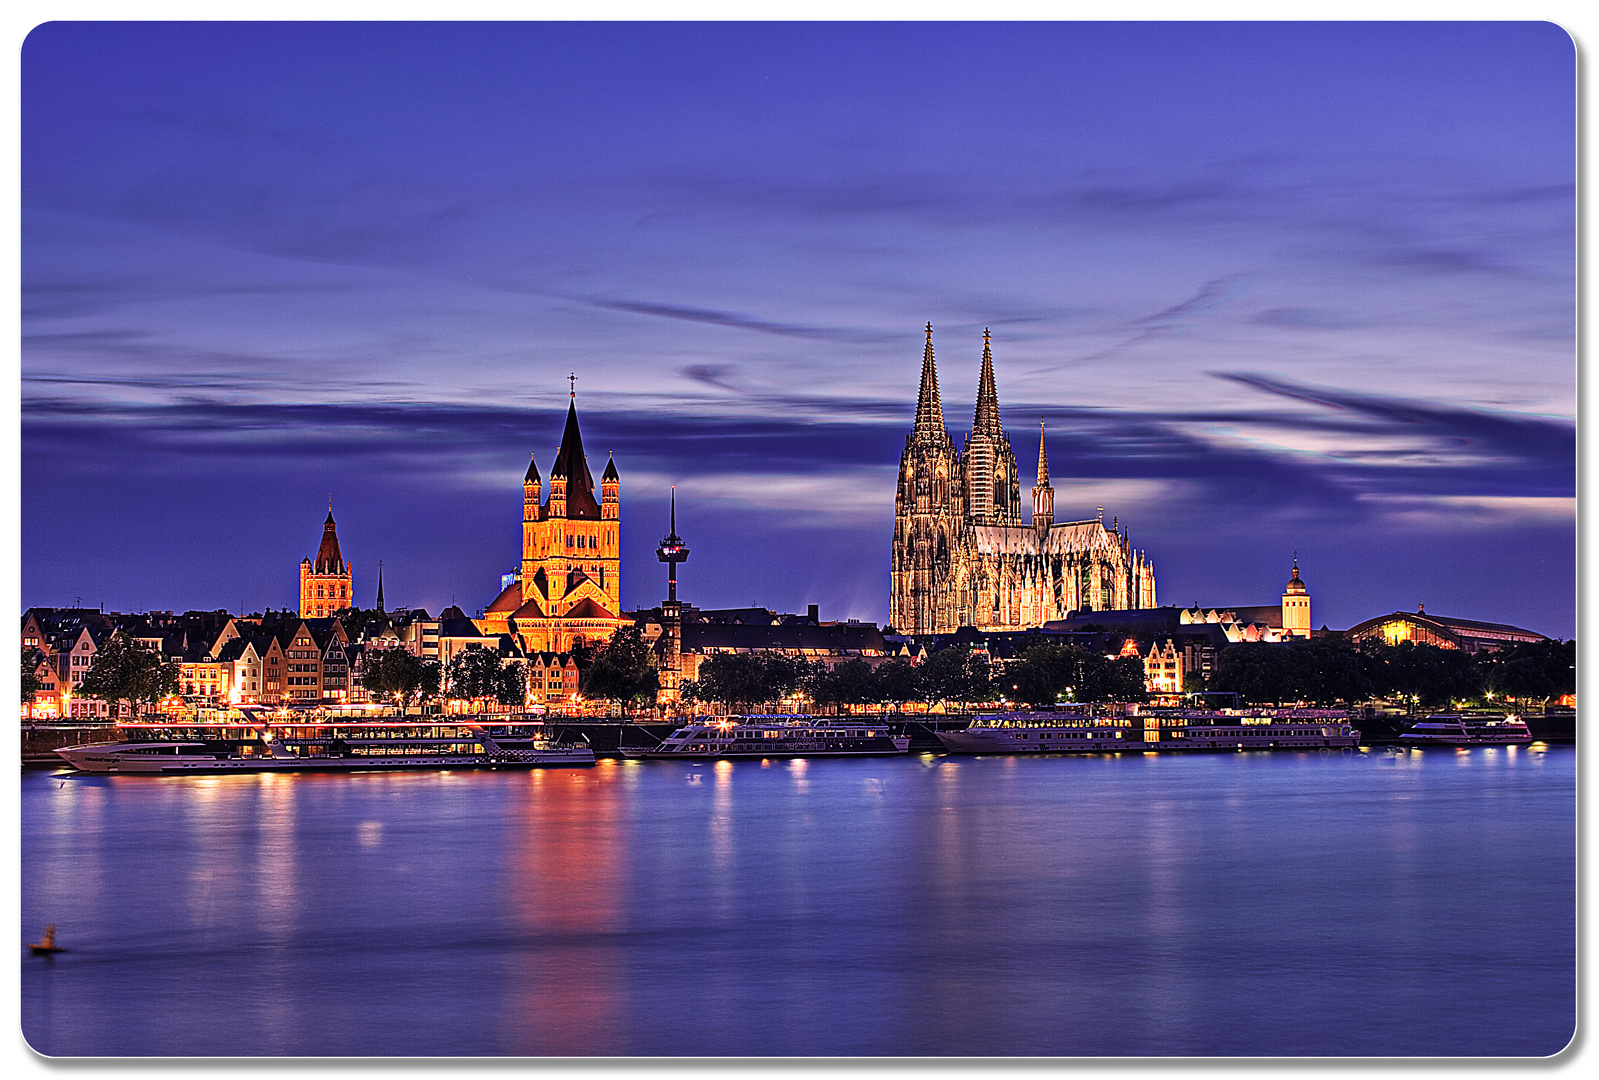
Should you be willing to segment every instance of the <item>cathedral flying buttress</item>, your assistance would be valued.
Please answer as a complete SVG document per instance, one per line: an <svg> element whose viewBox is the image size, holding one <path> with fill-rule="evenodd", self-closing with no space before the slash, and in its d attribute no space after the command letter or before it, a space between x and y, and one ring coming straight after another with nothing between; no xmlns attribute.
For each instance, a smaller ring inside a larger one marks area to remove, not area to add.
<svg viewBox="0 0 1599 1080"><path fill-rule="evenodd" d="M915 419L901 458L891 568L890 623L906 633L949 633L965 625L991 631L1035 627L1077 611L1138 609L1156 606L1153 567L1115 519L1107 529L1101 517L1056 523L1042 423L1030 522L1022 522L1018 468L1010 441L1001 424L989 333L986 329L973 426L963 451L957 451L944 423L929 323Z"/></svg>

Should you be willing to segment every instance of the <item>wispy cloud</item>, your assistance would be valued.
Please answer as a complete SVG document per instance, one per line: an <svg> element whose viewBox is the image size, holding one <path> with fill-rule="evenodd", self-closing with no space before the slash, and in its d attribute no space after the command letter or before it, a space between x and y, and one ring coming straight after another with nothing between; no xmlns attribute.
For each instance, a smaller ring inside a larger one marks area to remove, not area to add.
<svg viewBox="0 0 1599 1080"><path fill-rule="evenodd" d="M709 324L784 336L854 342L880 342L888 339L883 333L833 327L811 326L770 321L737 312L713 310L669 304L638 301L612 300L588 297L565 297L588 306L649 316Z"/></svg>
<svg viewBox="0 0 1599 1080"><path fill-rule="evenodd" d="M1298 503L1330 513L1337 506L1357 515L1382 512L1372 496L1471 498L1569 498L1574 490L1574 424L1564 419L1490 411L1302 384L1263 374L1229 373L1220 376L1311 409L1206 409L1168 412L1039 408L1047 418L1050 454L1060 483L1154 482L1180 502L1244 505ZM196 401L167 406L109 406L57 399L30 399L23 404L24 446L31 452L53 452L89 438L124 443L132 453L264 457L336 454L348 460L426 461L429 475L447 476L456 467L489 476L519 472L528 448L553 454L560 424L560 408L473 407L415 403L278 405ZM815 493L828 475L885 469L897 462L905 425L903 402L862 402L858 412L820 413L817 401L796 399L744 419L656 403L645 411L589 406L582 417L590 453L616 450L626 484L632 471L688 478L743 476L767 492ZM1016 431L1018 459L1030 459L1031 435ZM700 373L709 380L729 377L720 371Z"/></svg>
<svg viewBox="0 0 1599 1080"><path fill-rule="evenodd" d="M1174 336L1187 330L1202 316L1241 294L1249 275L1240 273L1205 282L1193 296L1169 307L1132 320L1132 325L1141 328L1117 343L1067 362L1033 369L1026 373L1031 377L1108 359L1144 343Z"/></svg>

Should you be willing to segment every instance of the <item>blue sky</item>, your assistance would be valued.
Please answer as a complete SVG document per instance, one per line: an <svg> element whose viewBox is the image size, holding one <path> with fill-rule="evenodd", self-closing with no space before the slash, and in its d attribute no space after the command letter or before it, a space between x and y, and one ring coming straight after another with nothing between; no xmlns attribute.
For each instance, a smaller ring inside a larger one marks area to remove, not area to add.
<svg viewBox="0 0 1599 1080"><path fill-rule="evenodd" d="M22 51L22 602L132 609L290 606L298 560L314 551L329 494L366 604L381 560L390 602L478 610L515 562L526 455L553 460L571 371L593 470L614 450L623 485L624 605L657 604L665 578L653 555L673 482L691 557L680 594L701 606L821 604L824 616L885 620L895 467L913 411L924 323L933 323L946 418L969 427L984 326L992 328L1001 408L1028 486L1044 419L1058 516L1116 515L1154 562L1162 603L1275 603L1297 548L1319 627L1404 608L1515 623L1561 637L1575 632L1574 48L1553 24L47 24L33 31Z"/></svg>

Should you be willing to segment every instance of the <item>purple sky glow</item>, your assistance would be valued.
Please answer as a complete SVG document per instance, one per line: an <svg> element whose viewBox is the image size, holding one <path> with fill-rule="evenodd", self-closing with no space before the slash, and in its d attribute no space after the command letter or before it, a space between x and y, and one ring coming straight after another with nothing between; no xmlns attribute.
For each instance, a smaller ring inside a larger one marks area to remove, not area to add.
<svg viewBox="0 0 1599 1080"><path fill-rule="evenodd" d="M483 607L517 559L522 475L532 450L547 473L558 443L571 371L593 474L613 449L622 480L623 605L658 604L666 578L654 555L676 482L679 529L692 548L679 595L705 608L751 603L884 622L896 462L913 414L924 323L933 323L945 414L959 442L970 422L984 327L992 327L1000 406L1028 487L1045 420L1058 518L1116 515L1154 562L1162 603L1275 604L1296 548L1319 625L1341 628L1396 608L1513 623L1563 638L1575 634L1575 51L1558 26L1533 23L1340 24L275 24L49 23L33 31L22 52L22 604L103 604L110 610L293 606L298 560L314 552L330 493L361 603L370 605L380 558L390 605Z"/></svg>

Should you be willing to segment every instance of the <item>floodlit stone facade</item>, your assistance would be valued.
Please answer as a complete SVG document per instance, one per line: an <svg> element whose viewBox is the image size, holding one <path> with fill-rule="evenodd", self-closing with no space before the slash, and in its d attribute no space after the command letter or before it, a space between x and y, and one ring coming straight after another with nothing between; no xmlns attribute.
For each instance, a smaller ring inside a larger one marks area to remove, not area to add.
<svg viewBox="0 0 1599 1080"><path fill-rule="evenodd" d="M619 476L613 459L609 461L601 479L598 501L582 444L573 395L561 444L551 471L549 497L543 496L543 479L533 459L524 478L523 540L519 574L485 610L477 624L486 635L511 634L524 653L567 653L576 642L604 643L616 629L633 621L620 617Z"/></svg>
<svg viewBox="0 0 1599 1080"><path fill-rule="evenodd" d="M1076 611L1143 609L1157 605L1152 563L1130 545L1126 531L1096 518L1056 522L1042 427L1030 522L1022 522L1018 469L1010 441L1001 424L989 335L986 330L973 428L963 451L957 451L944 423L929 324L915 420L901 457L891 567L890 623L901 633L948 633L967 625L988 631L1037 627Z"/></svg>

